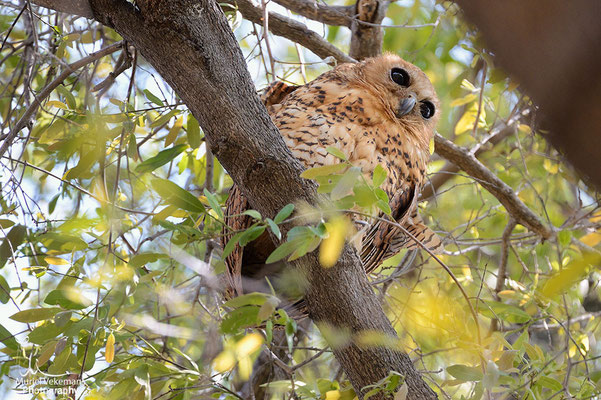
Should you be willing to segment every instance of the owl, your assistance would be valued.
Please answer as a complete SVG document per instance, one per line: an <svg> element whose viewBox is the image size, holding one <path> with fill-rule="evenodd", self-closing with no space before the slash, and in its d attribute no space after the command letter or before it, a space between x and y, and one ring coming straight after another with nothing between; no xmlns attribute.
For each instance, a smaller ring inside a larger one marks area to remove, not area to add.
<svg viewBox="0 0 601 400"><path fill-rule="evenodd" d="M427 165L430 155L429 147L440 114L438 98L430 81L419 68L392 53L354 63L342 64L302 86L288 85L282 82L273 82L261 96L272 120L279 130L286 144L296 158L307 168L337 164L341 160L325 150L330 146L343 152L352 164L361 168L363 174L370 179L376 166L380 165L387 171L387 178L381 187L389 196L393 219L434 252L441 252L442 243L438 236L425 225L417 212L417 198L425 179ZM268 233L243 247L237 247L226 259L226 295L230 297L259 289L251 284L278 272L283 265L265 265L265 261L275 247ZM381 220L374 220L364 232L359 248L365 272L369 274L383 261L405 248L411 249L419 246L399 228ZM226 222L230 229L224 231L224 242L230 239L233 232L246 229L251 223L250 218L241 214L251 206L235 184L226 205Z"/></svg>

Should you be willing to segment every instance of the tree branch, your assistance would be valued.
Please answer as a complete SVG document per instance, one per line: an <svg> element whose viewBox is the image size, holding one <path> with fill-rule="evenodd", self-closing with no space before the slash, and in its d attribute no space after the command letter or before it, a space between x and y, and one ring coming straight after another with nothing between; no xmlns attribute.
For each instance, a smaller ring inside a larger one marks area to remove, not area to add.
<svg viewBox="0 0 601 400"><path fill-rule="evenodd" d="M304 24L276 13L268 13L270 31L276 35L281 36L303 46L311 51L321 58L334 57L338 63L355 62L355 60L330 43L315 32L311 30ZM226 3L237 6L244 18L252 22L262 25L263 11L260 7L254 6L250 0L225 0Z"/></svg>
<svg viewBox="0 0 601 400"><path fill-rule="evenodd" d="M452 178L460 169L457 165L449 161L440 169L434 175L424 186L421 193L421 201L431 198L437 192L439 188ZM515 133L516 129L514 124L503 125L492 129L490 135L483 141L470 150L470 153L477 157L489 148L488 144L495 146L509 136ZM435 148L435 152L438 153Z"/></svg>
<svg viewBox="0 0 601 400"><path fill-rule="evenodd" d="M555 234L554 230L550 227L544 224L535 213L528 208L518 197L512 189L482 164L472 153L460 147L438 134L435 135L435 145L437 153L460 168L473 177L494 196L495 196L508 212L517 222L538 234L545 240L553 238Z"/></svg>
<svg viewBox="0 0 601 400"><path fill-rule="evenodd" d="M16 137L20 130L24 128L37 111L42 102L70 75L76 70L118 50L122 46L122 42L118 42L104 48L67 66L67 68L50 83L37 95L32 103L18 121L14 127L8 134L0 147L0 157L6 152Z"/></svg>
<svg viewBox="0 0 601 400"><path fill-rule="evenodd" d="M310 19L330 25L334 25L350 27L354 18L355 10L355 6L331 6L324 4L317 3L315 0L273 0L278 4L285 7L291 11Z"/></svg>
<svg viewBox="0 0 601 400"><path fill-rule="evenodd" d="M60 12L62 12L87 18L93 18L93 13L88 1L84 0L33 0L32 3L50 9Z"/></svg>
<svg viewBox="0 0 601 400"><path fill-rule="evenodd" d="M351 25L351 42L349 55L358 60L379 55L382 51L383 35L383 28L380 26L386 14L388 2L384 0L357 0L355 12L357 16L353 21ZM361 23L365 22L370 24Z"/></svg>

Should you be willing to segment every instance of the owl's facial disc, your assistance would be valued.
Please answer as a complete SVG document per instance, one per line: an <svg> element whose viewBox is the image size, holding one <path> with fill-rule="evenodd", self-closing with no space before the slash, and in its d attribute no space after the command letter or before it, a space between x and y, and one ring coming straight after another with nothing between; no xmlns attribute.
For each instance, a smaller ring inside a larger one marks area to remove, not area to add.
<svg viewBox="0 0 601 400"><path fill-rule="evenodd" d="M399 119L400 118L408 114L414 109L416 104L417 104L417 100L415 94L411 93L409 96L403 99L399 102L399 105L396 111L396 115Z"/></svg>

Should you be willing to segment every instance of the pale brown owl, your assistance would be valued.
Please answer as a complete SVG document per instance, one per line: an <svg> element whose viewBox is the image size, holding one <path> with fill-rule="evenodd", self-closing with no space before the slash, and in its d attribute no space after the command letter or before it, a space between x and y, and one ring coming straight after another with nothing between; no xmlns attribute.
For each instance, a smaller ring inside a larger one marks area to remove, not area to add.
<svg viewBox="0 0 601 400"><path fill-rule="evenodd" d="M427 164L430 156L429 147L440 113L438 99L430 81L419 68L395 55L387 54L354 64L343 64L323 74L304 86L292 86L276 81L263 94L262 99L291 152L308 168L338 163L339 159L326 151L330 145L344 152L351 163L362 168L364 174L370 178L378 163L387 171L387 179L382 187L389 196L393 218L434 252L442 250L442 244L437 235L428 228L417 214L416 200L424 182ZM265 266L264 262L275 247L269 235L265 234L243 248L237 247L226 260L228 296L235 296L255 289L242 284L242 277L260 279L282 266ZM416 248L417 244L397 228L381 221L372 224L362 238L361 257L366 273L370 273L383 261L404 248ZM234 184L227 203L226 222L234 232L248 228L251 219L239 215L250 206ZM232 235L228 229L224 236L225 243Z"/></svg>

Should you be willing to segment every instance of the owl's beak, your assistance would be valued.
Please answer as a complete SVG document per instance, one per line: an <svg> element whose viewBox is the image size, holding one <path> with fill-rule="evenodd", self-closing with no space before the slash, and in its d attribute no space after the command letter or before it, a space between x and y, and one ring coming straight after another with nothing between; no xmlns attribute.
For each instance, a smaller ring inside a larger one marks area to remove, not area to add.
<svg viewBox="0 0 601 400"><path fill-rule="evenodd" d="M417 102L416 97L413 93L408 97L407 97L400 101L399 106L396 113L399 118L404 116L411 112L415 106Z"/></svg>

